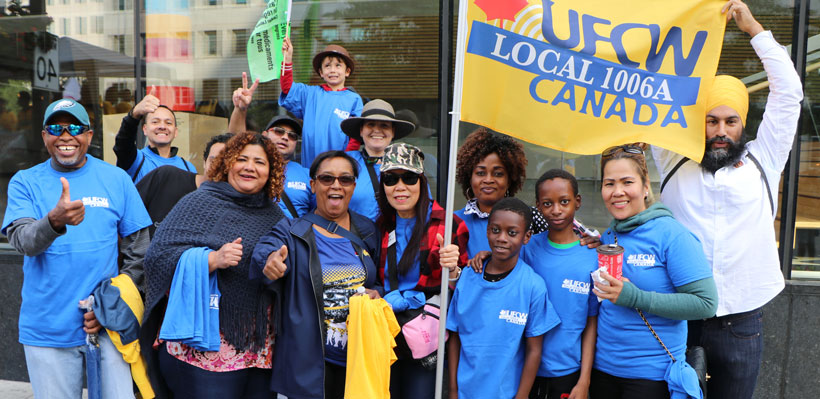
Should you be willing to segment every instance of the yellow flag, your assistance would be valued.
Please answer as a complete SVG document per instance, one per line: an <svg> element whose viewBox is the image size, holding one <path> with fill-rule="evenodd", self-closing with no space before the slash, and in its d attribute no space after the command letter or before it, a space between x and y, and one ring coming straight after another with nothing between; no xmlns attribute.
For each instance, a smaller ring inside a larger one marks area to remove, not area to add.
<svg viewBox="0 0 820 399"><path fill-rule="evenodd" d="M719 12L725 0L673 1L641 0L622 1L604 0L468 0L466 52L464 62L461 120L478 124L535 144L577 154L595 154L610 146L641 141L667 148L699 161L704 152L705 89L709 87L717 69L725 26L725 16Z"/></svg>

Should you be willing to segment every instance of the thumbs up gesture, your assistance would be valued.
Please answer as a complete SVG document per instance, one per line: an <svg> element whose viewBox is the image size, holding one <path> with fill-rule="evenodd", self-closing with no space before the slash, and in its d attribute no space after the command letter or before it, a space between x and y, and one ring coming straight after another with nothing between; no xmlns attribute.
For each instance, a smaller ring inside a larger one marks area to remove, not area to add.
<svg viewBox="0 0 820 399"><path fill-rule="evenodd" d="M47 215L49 221L52 227L56 231L60 231L64 229L66 225L78 225L84 220L84 203L80 200L71 201L70 196L70 190L69 183L66 178L62 177L60 179L62 186L62 191L60 197L55 206Z"/></svg>
<svg viewBox="0 0 820 399"><path fill-rule="evenodd" d="M263 274L270 280L276 280L284 276L287 269L285 262L288 254L288 248L283 244L278 250L271 253L268 257L263 270Z"/></svg>
<svg viewBox="0 0 820 399"><path fill-rule="evenodd" d="M131 114L132 118L140 119L149 113L156 111L160 104L160 101L157 96L156 98L157 92L156 86L151 86L148 94L132 109Z"/></svg>
<svg viewBox="0 0 820 399"><path fill-rule="evenodd" d="M243 248L241 243L242 239L241 236L233 241L225 244L218 250L210 253L208 257L209 269L209 273L217 269L223 269L237 265L242 257L242 250Z"/></svg>

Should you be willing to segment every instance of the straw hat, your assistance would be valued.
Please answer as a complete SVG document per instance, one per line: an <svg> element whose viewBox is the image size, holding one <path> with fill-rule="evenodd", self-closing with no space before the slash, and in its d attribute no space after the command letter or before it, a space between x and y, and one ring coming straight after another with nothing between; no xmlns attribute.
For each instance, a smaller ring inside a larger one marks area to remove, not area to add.
<svg viewBox="0 0 820 399"><path fill-rule="evenodd" d="M350 69L350 73L352 74L355 68L355 61L350 56L347 50L340 45L330 44L321 52L315 55L312 62L315 71L320 75L322 61L328 56L333 56L338 57L344 60L346 67Z"/></svg>
<svg viewBox="0 0 820 399"><path fill-rule="evenodd" d="M346 135L359 141L363 142L360 134L363 123L370 120L379 121L387 121L392 122L393 126L394 134L393 140L398 140L412 133L415 128L413 123L395 118L395 113L393 107L386 101L379 99L375 99L364 105L361 117L353 117L346 119L341 122L341 129Z"/></svg>

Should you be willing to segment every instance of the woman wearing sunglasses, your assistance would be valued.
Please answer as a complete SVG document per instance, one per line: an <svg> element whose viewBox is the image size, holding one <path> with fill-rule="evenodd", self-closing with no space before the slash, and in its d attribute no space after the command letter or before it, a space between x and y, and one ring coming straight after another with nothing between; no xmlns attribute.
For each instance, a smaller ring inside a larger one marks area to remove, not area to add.
<svg viewBox="0 0 820 399"><path fill-rule="evenodd" d="M445 210L429 197L427 180L424 174L423 163L424 156L418 147L402 143L396 143L386 147L381 167L381 184L378 200L381 211L379 225L382 229L379 270L385 285L385 298L395 312L423 307L427 299L439 294L442 278L454 281L461 275L458 266L464 266L468 260L466 250L468 239L467 228L458 217L453 216L452 235L454 244L442 245L445 232ZM413 358L408 351L396 349L399 360L392 365L390 388L392 398L424 399L435 397L435 363Z"/></svg>
<svg viewBox="0 0 820 399"><path fill-rule="evenodd" d="M379 280L373 259L378 259L379 247L376 226L372 221L348 210L359 170L356 161L343 151L329 151L318 155L314 160L309 171L311 178L310 184L316 199L316 209L299 218L284 220L258 242L254 250L251 268L251 278L265 277L268 288L274 292L276 307L273 319L278 321L273 363L275 369L270 386L271 390L292 397L344 398L347 345L346 321L349 311L349 298L361 290L372 298L379 298L381 289L377 284Z"/></svg>
<svg viewBox="0 0 820 399"><path fill-rule="evenodd" d="M601 274L606 283L596 282L594 292L602 301L598 318L598 334L590 390L591 398L669 398L671 389L681 390L686 385L698 392L697 376L685 363L687 329L686 320L712 317L717 310L717 293L714 280L700 243L694 235L673 218L671 211L658 201L653 203L648 173L642 143L608 148L602 155L602 197L606 207L614 219L602 237L602 246L616 244L623 247L622 280L605 273ZM672 356L678 361L673 364Z"/></svg>
<svg viewBox="0 0 820 399"><path fill-rule="evenodd" d="M376 199L379 189L379 181L380 167L386 147L391 144L393 140L398 140L412 133L415 127L412 123L395 118L395 113L393 108L387 101L376 99L365 104L361 117L354 117L346 119L341 122L341 129L346 135L363 143L362 149L355 151L348 151L349 155L355 159L361 172L351 202L351 210L369 218L375 221L379 214L379 207Z"/></svg>

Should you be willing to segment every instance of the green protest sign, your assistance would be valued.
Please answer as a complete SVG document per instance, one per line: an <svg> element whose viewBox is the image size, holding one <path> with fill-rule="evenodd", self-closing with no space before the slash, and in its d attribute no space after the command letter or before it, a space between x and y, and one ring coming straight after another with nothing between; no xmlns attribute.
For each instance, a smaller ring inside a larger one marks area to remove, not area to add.
<svg viewBox="0 0 820 399"><path fill-rule="evenodd" d="M247 58L252 79L259 79L262 83L280 78L283 57L281 48L283 40L289 33L289 27L291 0L267 0L267 5L261 17L250 36L247 45Z"/></svg>

